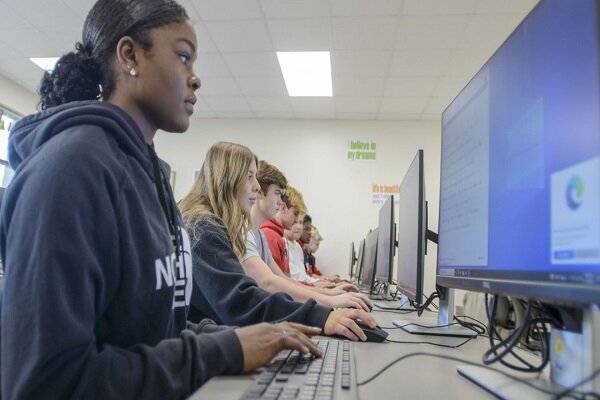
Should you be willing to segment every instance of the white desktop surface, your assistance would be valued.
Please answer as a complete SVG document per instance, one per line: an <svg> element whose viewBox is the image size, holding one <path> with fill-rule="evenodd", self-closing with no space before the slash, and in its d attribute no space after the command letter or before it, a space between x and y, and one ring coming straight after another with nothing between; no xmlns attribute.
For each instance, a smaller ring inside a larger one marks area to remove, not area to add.
<svg viewBox="0 0 600 400"><path fill-rule="evenodd" d="M493 396L457 373L456 368L460 363L450 360L424 356L414 356L395 364L374 380L368 384L358 387L359 399L395 399L479 399L494 398ZM366 380L399 357L411 353L422 352L452 356L480 363L484 352L489 346L487 338L479 337L457 349L445 348L424 344L373 343L369 342L355 343L354 349L356 361L358 383ZM193 400L208 399L239 399L246 389L253 381L252 375L233 377L217 377L212 379L189 398ZM375 309L372 314L383 328L392 327L392 319L404 319L427 325L435 325L435 313L426 313L420 319L415 313L403 314L388 312L379 312ZM416 342L425 341L453 345L461 343L464 338L411 335L399 329L388 329L389 334L388 339ZM500 366L494 367L509 372L506 368ZM526 357L530 354L522 352Z"/></svg>

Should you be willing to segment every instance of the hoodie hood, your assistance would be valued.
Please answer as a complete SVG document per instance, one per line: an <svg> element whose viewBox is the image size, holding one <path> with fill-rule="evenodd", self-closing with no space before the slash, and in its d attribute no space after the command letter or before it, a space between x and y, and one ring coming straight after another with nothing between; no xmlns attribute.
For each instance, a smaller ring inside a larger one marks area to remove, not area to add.
<svg viewBox="0 0 600 400"><path fill-rule="evenodd" d="M280 237L284 237L284 227L279 223L275 220L267 220L261 225L260 229L263 230L267 229L270 230L275 231Z"/></svg>
<svg viewBox="0 0 600 400"><path fill-rule="evenodd" d="M140 129L132 118L118 107L110 103L93 100L91 101L72 102L25 117L16 123L10 133L8 143L8 159L11 167L15 170L32 154L54 137L64 133L68 129L76 126L89 125L101 127L106 133L114 137L120 148L126 153L136 159L152 177L151 161L148 155L147 147Z"/></svg>

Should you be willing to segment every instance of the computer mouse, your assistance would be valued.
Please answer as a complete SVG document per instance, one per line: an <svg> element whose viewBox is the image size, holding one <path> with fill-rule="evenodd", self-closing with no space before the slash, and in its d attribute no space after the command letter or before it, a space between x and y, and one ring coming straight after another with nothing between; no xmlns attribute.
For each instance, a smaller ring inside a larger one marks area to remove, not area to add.
<svg viewBox="0 0 600 400"><path fill-rule="evenodd" d="M356 320L357 325L362 329L366 336L368 342L383 342L387 338L389 334L384 330L381 327L377 326L374 328L369 327L364 321L360 320Z"/></svg>

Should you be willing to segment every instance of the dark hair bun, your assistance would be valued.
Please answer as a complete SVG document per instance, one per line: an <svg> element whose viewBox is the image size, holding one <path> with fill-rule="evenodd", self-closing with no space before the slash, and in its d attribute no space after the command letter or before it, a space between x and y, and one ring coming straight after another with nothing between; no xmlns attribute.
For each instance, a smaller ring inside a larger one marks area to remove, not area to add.
<svg viewBox="0 0 600 400"><path fill-rule="evenodd" d="M101 81L101 70L97 63L91 56L89 49L77 43L77 52L71 52L62 56L58 61L54 69L51 73L45 72L41 81L39 89L40 101L40 107L42 110L70 102L75 101L100 99L101 95L100 83Z"/></svg>

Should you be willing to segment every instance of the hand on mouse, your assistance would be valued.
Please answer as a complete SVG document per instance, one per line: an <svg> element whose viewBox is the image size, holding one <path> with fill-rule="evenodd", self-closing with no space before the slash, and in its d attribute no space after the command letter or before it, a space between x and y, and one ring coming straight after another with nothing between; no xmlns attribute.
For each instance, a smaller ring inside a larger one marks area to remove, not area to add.
<svg viewBox="0 0 600 400"><path fill-rule="evenodd" d="M354 320L360 319L367 325L372 328L376 328L377 324L374 318L368 313L362 310L356 309L338 309L331 312L325 324L324 331L324 335L339 335L344 336L353 341L366 341L367 337L362 330Z"/></svg>

